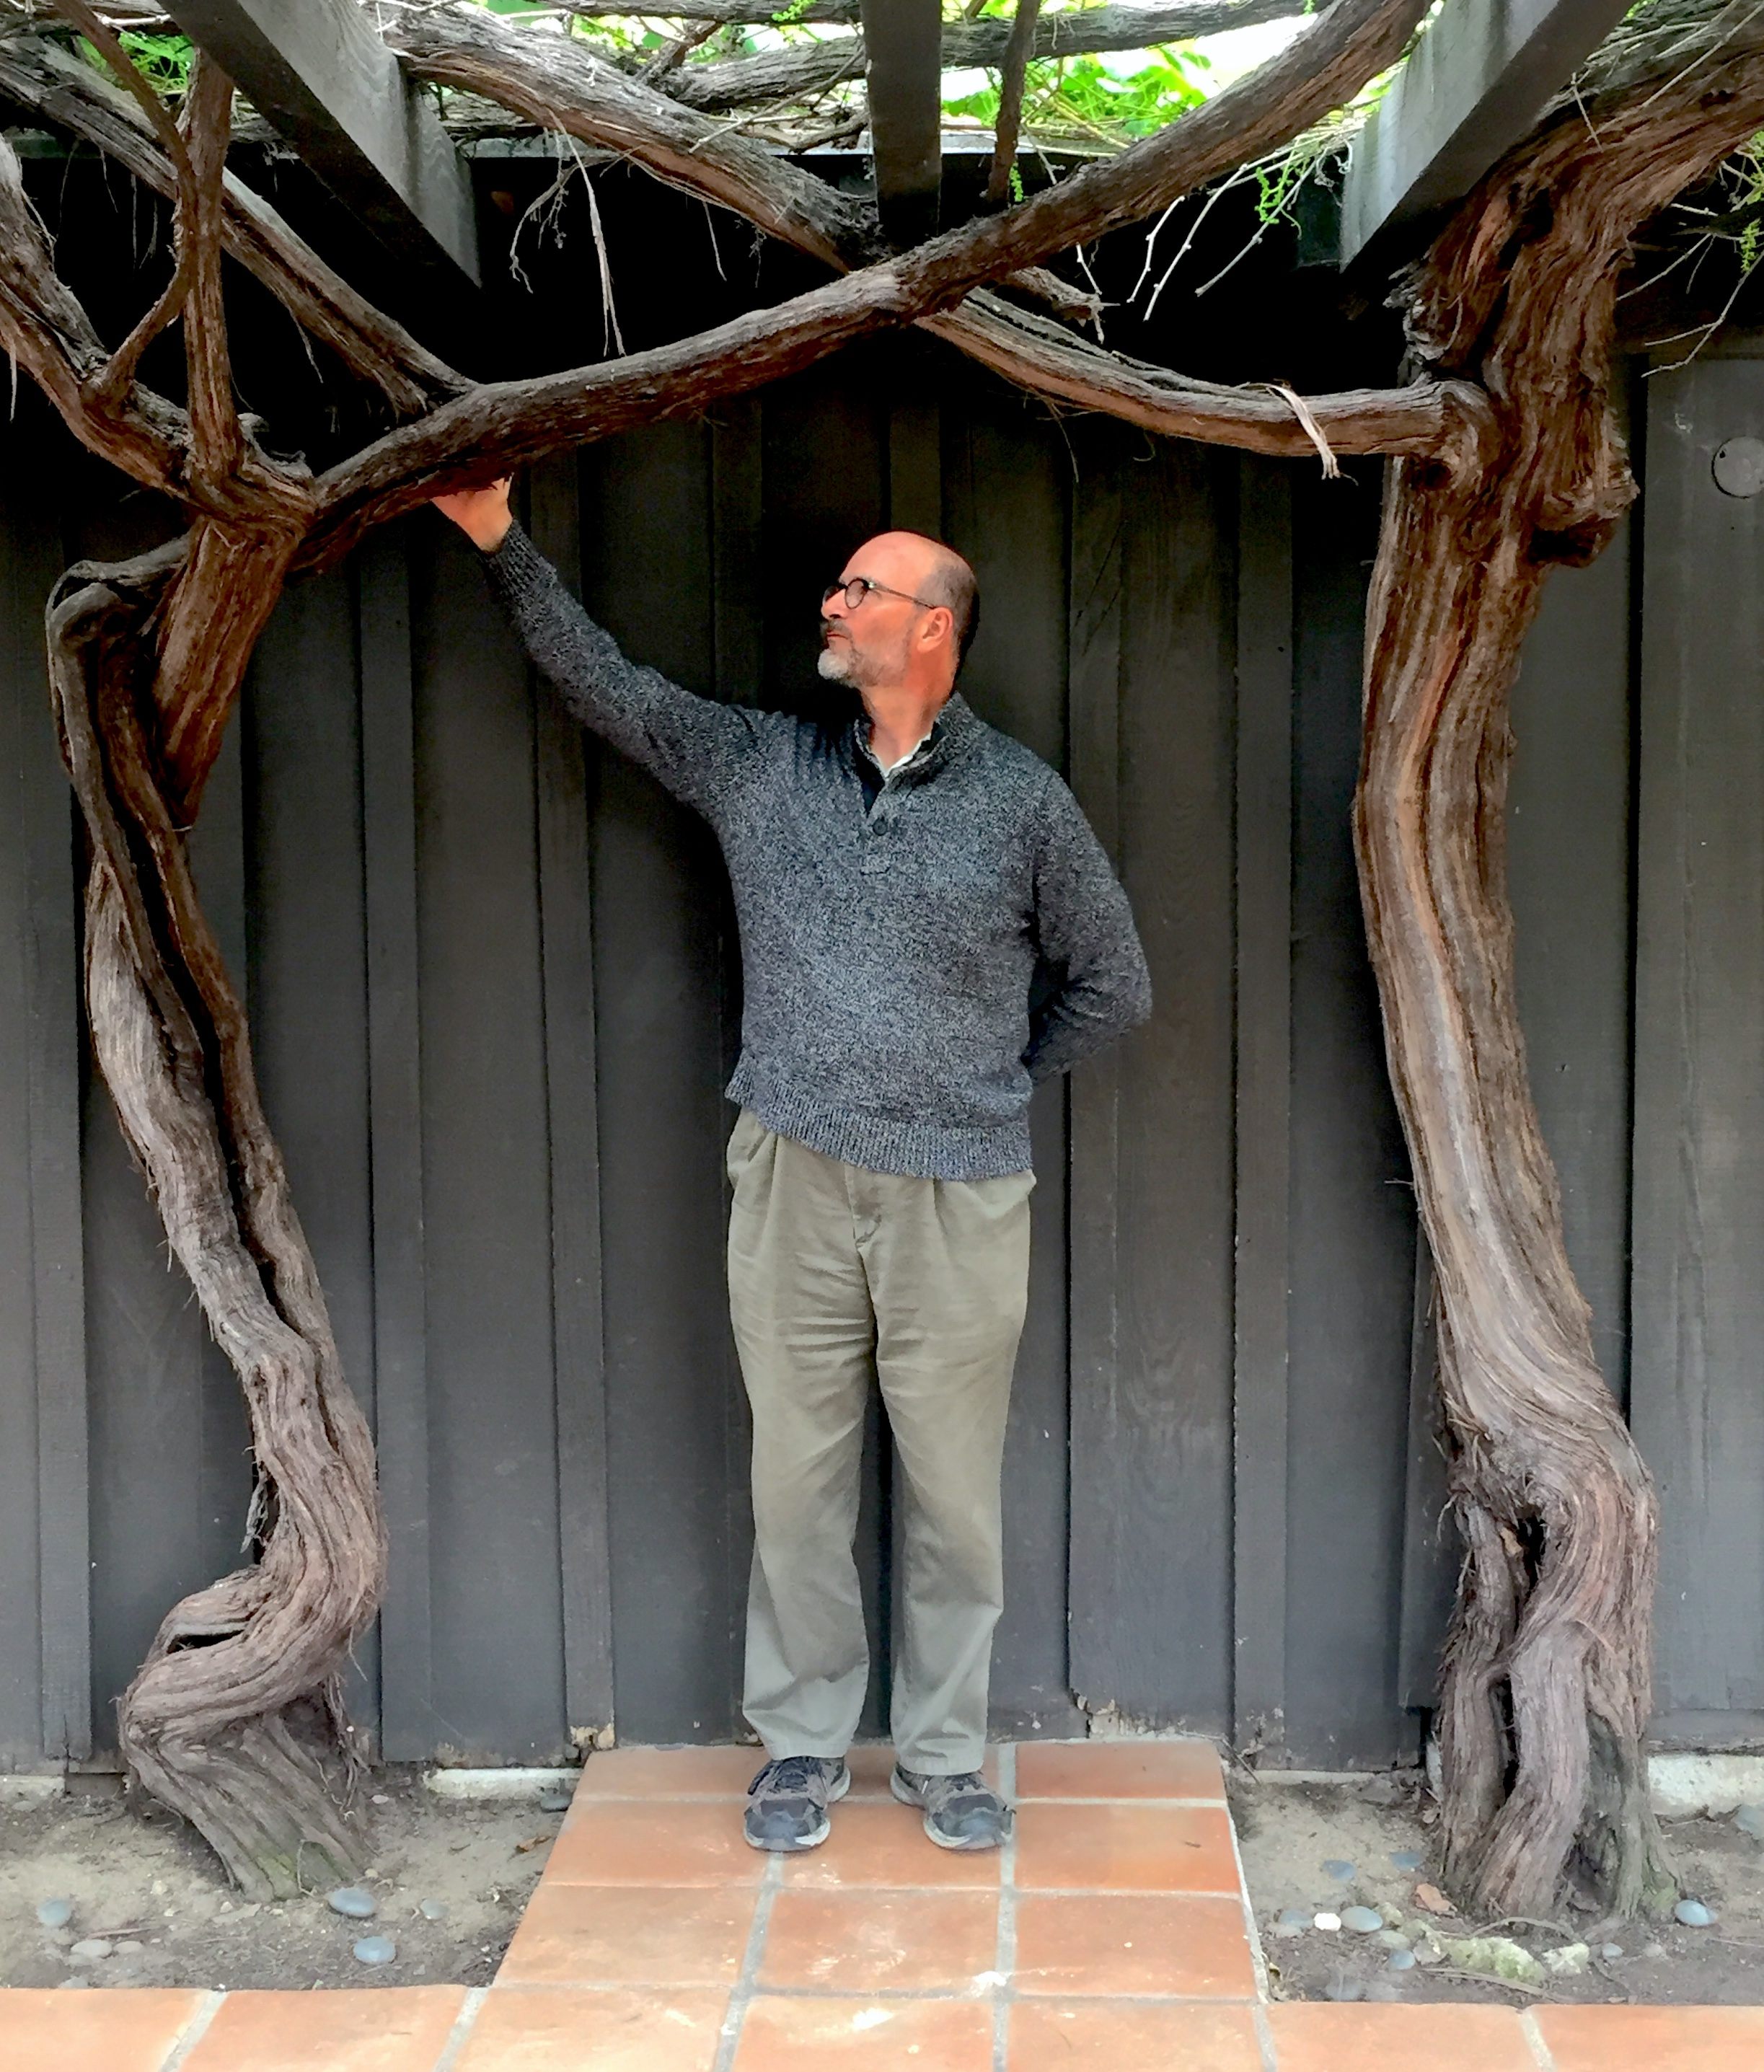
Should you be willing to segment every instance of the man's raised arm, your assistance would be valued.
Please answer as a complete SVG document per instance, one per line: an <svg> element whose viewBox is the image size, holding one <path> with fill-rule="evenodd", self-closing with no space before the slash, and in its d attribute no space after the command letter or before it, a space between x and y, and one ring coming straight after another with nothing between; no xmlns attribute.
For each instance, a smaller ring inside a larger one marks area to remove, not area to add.
<svg viewBox="0 0 1764 2072"><path fill-rule="evenodd" d="M536 666L557 686L573 717L651 771L678 797L705 809L723 792L738 766L759 747L764 717L750 710L696 696L652 669L629 661L611 635L591 619L512 517L506 479L489 487L437 497L433 501L478 547L493 591Z"/></svg>

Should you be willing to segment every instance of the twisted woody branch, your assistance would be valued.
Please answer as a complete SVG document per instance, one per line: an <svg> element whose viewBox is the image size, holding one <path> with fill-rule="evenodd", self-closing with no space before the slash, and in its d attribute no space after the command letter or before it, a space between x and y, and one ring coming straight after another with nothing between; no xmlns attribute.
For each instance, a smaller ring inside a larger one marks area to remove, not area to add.
<svg viewBox="0 0 1764 2072"><path fill-rule="evenodd" d="M1651 1491L1594 1367L1523 1074L1499 847L1506 690L1548 565L1595 549L1629 494L1606 408L1613 283L1633 228L1761 122L1759 51L1734 41L1663 85L1663 56L1543 129L1462 212L1411 288L1412 327L1429 371L1402 388L1312 398L1203 382L1107 352L991 288L1048 296L1042 264L1284 145L1396 60L1424 0L1334 0L1273 64L1130 150L907 253L883 258L871 212L683 105L676 65L666 94L581 49L469 10L405 15L391 35L409 69L624 157L811 254L837 278L793 300L656 351L514 383L471 384L358 295L224 167L228 91L204 65L175 135L112 47L124 92L41 36L0 39L0 90L104 150L177 206L174 278L113 354L58 278L10 152L0 145L0 339L90 449L187 505L188 535L129 565L69 570L49 612L51 673L65 756L91 838L86 980L97 1059L181 1260L246 1392L259 1477L256 1561L175 1607L123 1703L120 1740L136 1782L193 1820L249 1892L282 1892L358 1856L327 1770L349 1749L336 1672L378 1604L384 1558L370 1441L341 1374L319 1289L256 1090L244 1017L191 888L183 841L254 643L291 568L332 563L372 527L446 487L764 384L878 329L917 323L1033 392L1169 433L1274 453L1384 452L1396 460L1369 623L1367 754L1356 828L1392 1067L1444 1298L1445 1404L1470 1556L1446 1682L1449 1844L1454 1880L1511 1911L1544 1912L1573 1849L1616 1907L1657 1897L1666 1877L1640 1786L1654 1532ZM220 271L224 251L405 421L316 480L263 453L233 409ZM187 407L152 393L138 379L147 336L183 324Z"/></svg>
<svg viewBox="0 0 1764 2072"><path fill-rule="evenodd" d="M1565 105L1480 187L1433 249L1404 294L1412 347L1424 362L1479 384L1492 408L1484 465L1469 472L1408 458L1393 463L1368 612L1363 754L1355 824L1369 940L1380 989L1388 1057L1441 1293L1441 1379L1454 1498L1468 1550L1443 1679L1442 1743L1447 1875L1489 1916L1548 1912L1567 1871L1618 1914L1659 1904L1673 1892L1649 1804L1643 1739L1648 1721L1656 1513L1653 1486L1593 1358L1587 1309L1567 1263L1559 1189L1532 1100L1517 1015L1503 837L1511 685L1550 569L1596 556L1636 492L1610 405L1617 282L1635 231L1764 125L1764 35L1748 18L1729 41L1666 52L1584 105Z"/></svg>

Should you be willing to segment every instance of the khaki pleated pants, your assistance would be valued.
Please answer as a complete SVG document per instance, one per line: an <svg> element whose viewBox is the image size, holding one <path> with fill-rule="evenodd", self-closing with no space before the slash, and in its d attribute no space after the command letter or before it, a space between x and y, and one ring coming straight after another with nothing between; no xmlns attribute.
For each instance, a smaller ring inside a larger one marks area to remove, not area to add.
<svg viewBox="0 0 1764 2072"><path fill-rule="evenodd" d="M878 1383L895 1441L904 1507L902 1652L894 1677L890 1728L898 1761L917 1772L951 1774L978 1769L984 1751L992 1638L1002 1603L1001 1475L1010 1383L1026 1304L1032 1174L959 1182L879 1174L847 1164L771 1131L744 1109L730 1141L727 1166L734 1189L728 1251L731 1317L754 1421L752 1485L756 1537L747 1616L744 1712L771 1756L845 1754L856 1729L868 1679L868 1649L853 1552L866 1397Z"/></svg>

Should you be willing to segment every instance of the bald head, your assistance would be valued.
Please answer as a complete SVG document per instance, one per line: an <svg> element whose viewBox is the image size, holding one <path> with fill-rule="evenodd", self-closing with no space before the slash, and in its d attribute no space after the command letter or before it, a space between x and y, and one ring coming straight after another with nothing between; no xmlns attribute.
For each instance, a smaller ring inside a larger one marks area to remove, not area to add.
<svg viewBox="0 0 1764 2072"><path fill-rule="evenodd" d="M947 697L978 625L977 585L969 564L946 545L916 532L895 529L872 537L849 557L841 574L846 582L861 578L872 587L854 607L837 586L824 604L821 674L859 689L911 683Z"/></svg>
<svg viewBox="0 0 1764 2072"><path fill-rule="evenodd" d="M897 548L915 574L911 589L919 598L950 610L956 668L964 659L978 625L978 593L977 579L969 562L946 544L916 532L899 530L879 536L860 551L867 554L872 547Z"/></svg>

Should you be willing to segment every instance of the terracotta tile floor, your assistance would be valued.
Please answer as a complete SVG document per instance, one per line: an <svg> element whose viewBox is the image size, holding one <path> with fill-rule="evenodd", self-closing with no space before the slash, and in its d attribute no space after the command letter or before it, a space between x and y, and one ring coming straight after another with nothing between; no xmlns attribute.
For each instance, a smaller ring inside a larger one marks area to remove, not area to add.
<svg viewBox="0 0 1764 2072"><path fill-rule="evenodd" d="M1001 1854L968 1857L937 1851L886 1791L887 1751L857 1751L853 1789L823 1849L784 1860L749 1851L739 1835L740 1803L759 1758L746 1749L626 1749L594 1756L495 1985L224 1994L145 1990L0 1992L0 2072L1759 2072L1764 2066L1764 2008L1562 2007L1518 2012L1484 2006L1265 2004L1216 1754L1204 1742L1035 1744L994 1751L988 1769L1022 1807L1015 1839Z"/></svg>

